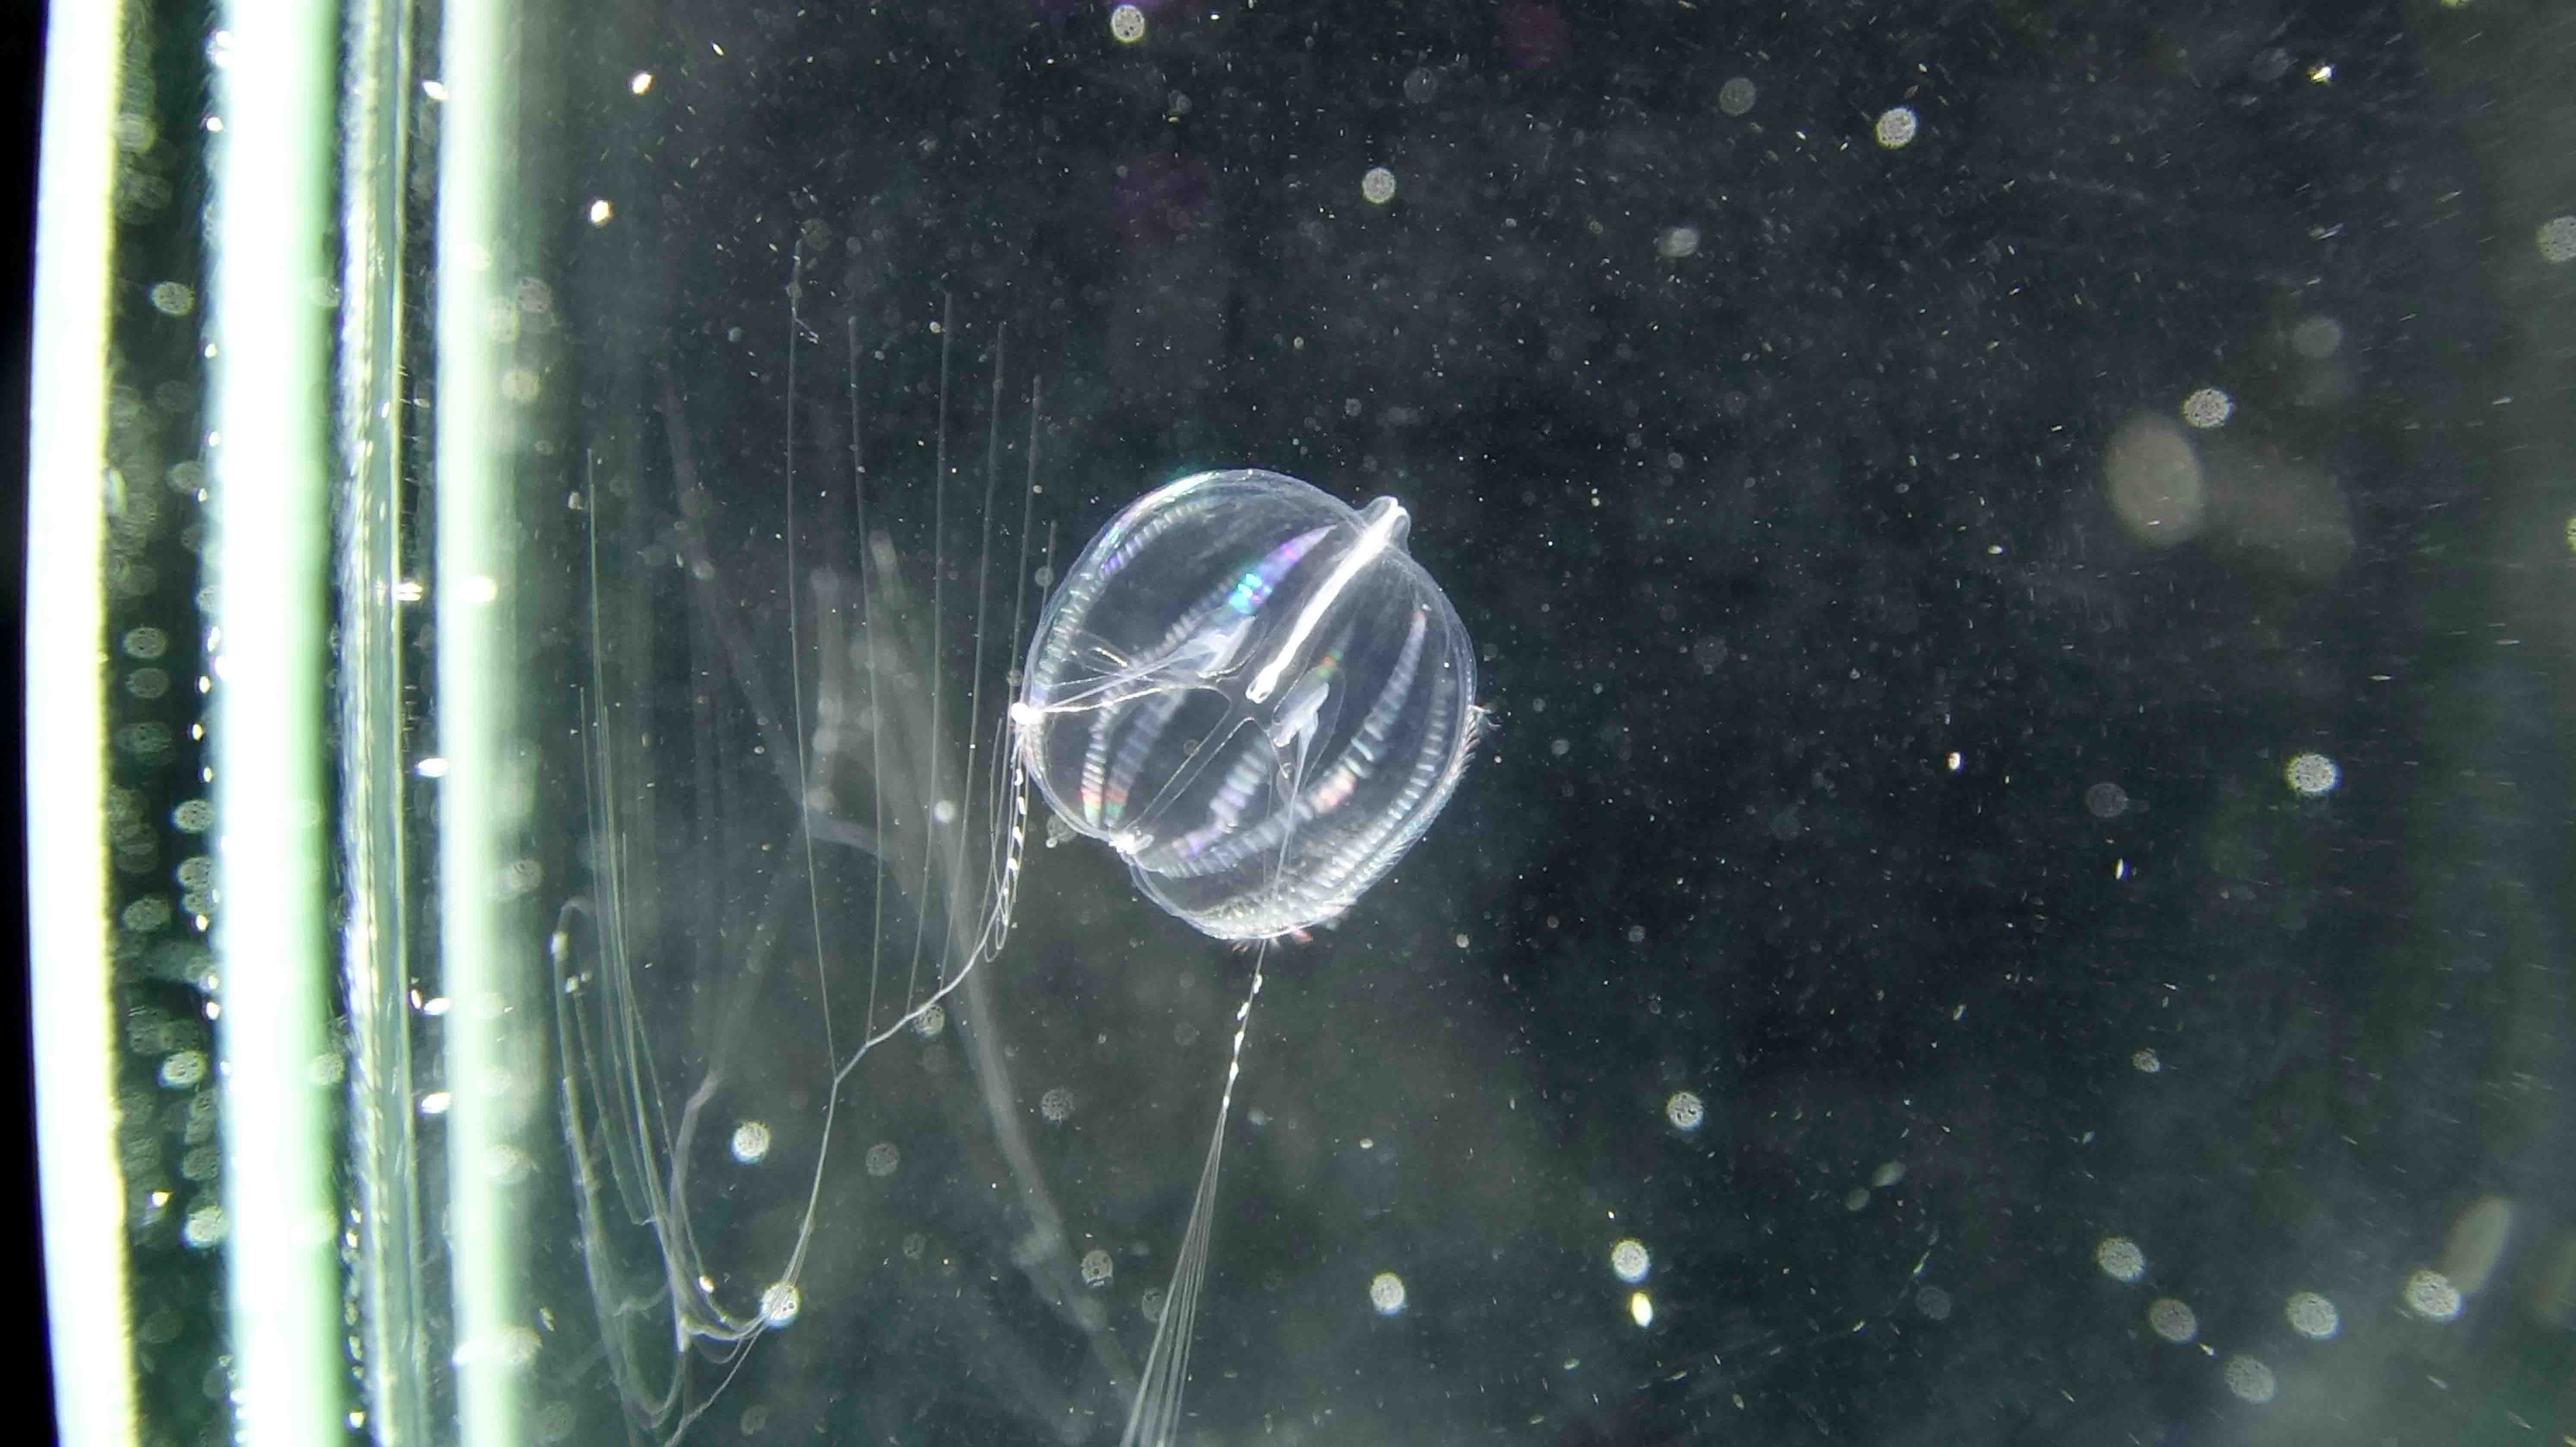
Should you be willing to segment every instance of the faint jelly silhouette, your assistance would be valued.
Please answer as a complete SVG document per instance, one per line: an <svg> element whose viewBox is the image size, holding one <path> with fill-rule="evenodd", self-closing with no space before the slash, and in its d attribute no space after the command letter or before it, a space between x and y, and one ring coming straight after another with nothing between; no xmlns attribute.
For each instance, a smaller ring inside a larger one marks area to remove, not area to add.
<svg viewBox="0 0 2576 1447"><path fill-rule="evenodd" d="M884 1136L934 1137L938 1102L918 1091L845 1089L860 1065L907 1031L929 1051L959 1040L1014 1189L1016 1265L1046 1309L1085 1335L1102 1376L1121 1389L1132 1379L1026 1142L995 1028L949 1031L948 996L985 1022L976 970L1005 940L1025 812L1001 707L1029 608L1041 398L1030 389L1026 444L1006 440L1001 332L983 346L993 371L979 511L951 468L953 307L928 324L899 317L867 344L855 302L828 342L804 320L824 237L810 228L794 249L783 350L768 371L709 369L678 352L658 368L661 438L603 427L575 506L589 565L572 773L587 825L583 892L562 904L551 939L562 1122L602 1363L639 1438L676 1444L752 1365L760 1338L822 1313L841 1332L856 1289L846 1251L817 1267L818 1222L865 1240L899 1233L893 1206L856 1221L826 1209L827 1166L837 1160L887 1189L931 1168ZM755 1405L771 1418L788 1402L820 1418L829 1397L776 1374L762 1378ZM775 446L774 482L744 486L730 473ZM1007 500L1002 459L1017 446L1028 471L1021 498ZM1013 1403L1038 1425L1061 1416L1051 1402ZM870 1118L870 1136L842 1142L853 1114ZM926 588L908 583L906 561L927 558ZM701 437L727 468L699 468ZM935 374L913 339L935 337ZM862 440L894 435L891 459Z"/></svg>
<svg viewBox="0 0 2576 1447"><path fill-rule="evenodd" d="M1404 550L1406 514L1387 498L1359 511L1274 472L1209 473L1175 482L1127 508L1064 574L1016 671L1030 584L1048 585L1035 517L1041 398L1029 389L1026 443L1006 438L1001 335L994 333L980 510L950 463L953 309L939 314L935 387L905 325L865 346L855 301L828 343L804 319L820 292L806 260L828 237L800 238L790 279L781 411L765 437L783 455L776 486L739 487L696 466L692 411L722 458L757 456L765 434L723 370L660 367L660 444L607 432L578 497L590 576L576 770L587 823L586 890L563 904L551 939L563 1117L602 1362L639 1436L676 1444L751 1366L760 1338L854 1303L848 1252L812 1256L821 1222L878 1242L945 1219L922 1197L853 1220L825 1211L827 1162L887 1190L936 1167L892 1137L936 1141L937 1101L911 1088L849 1090L852 1075L898 1035L938 1049L957 993L961 1042L1012 1186L1013 1263L1048 1310L1084 1335L1100 1379L1122 1394L1136 1381L1038 1168L979 968L1010 936L1033 781L1065 827L1112 844L1149 900L1209 935L1260 942L1188 1228L1130 1414L1129 1441L1167 1441L1175 1424L1234 1078L1268 940L1335 918L1398 861L1453 791L1479 731L1471 653L1453 607ZM766 1421L829 1402L781 1358L753 1396ZM870 1312L878 1323L959 1309L945 1289ZM1008 1405L1046 1431L1077 1421L1042 1392ZM880 1344L890 1373L914 1347L900 1331ZM1008 498L1002 461L1016 449L1028 479ZM906 559L927 558L926 588L906 582ZM892 457L862 445L872 431L897 437ZM925 509L892 507L898 478ZM644 485L666 458L668 498Z"/></svg>

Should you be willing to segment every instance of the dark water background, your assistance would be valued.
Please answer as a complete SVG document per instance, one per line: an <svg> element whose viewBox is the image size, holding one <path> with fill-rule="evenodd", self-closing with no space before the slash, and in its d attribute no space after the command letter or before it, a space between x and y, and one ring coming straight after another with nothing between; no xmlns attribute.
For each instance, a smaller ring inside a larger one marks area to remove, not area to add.
<svg viewBox="0 0 2576 1447"><path fill-rule="evenodd" d="M878 509L964 585L997 353L1012 476L1037 379L1041 498L1066 552L1145 487L1203 466L1262 465L1413 510L1412 545L1466 619L1501 730L1426 845L1337 929L1278 958L1247 1049L1184 1440L1358 1442L2513 1440L2567 1429L2576 1302L2568 1003L2567 269L2541 258L2537 229L2573 207L2561 102L2522 88L2567 26L2534 7L2244 4L1164 6L1124 45L1097 4L642 4L530 43L530 73L564 76L559 132L531 137L560 177L563 358L580 443L647 512L694 466L734 608L759 637L783 632L785 467L824 490L848 451L852 359ZM1106 1441L1125 1417L1097 1344L1013 1255L1029 1229L956 1035L853 1074L796 1325L769 1337L697 1429L705 1440ZM1245 961L1150 911L1097 850L1034 851L1016 933L959 1028L999 1041L1073 1252L1107 1250L1111 1349L1139 1361L1187 1204ZM2191 457L2210 499L2178 544L2113 506L2122 433ZM551 1383L585 1436L617 1430L575 1324ZM951 318L950 532L929 534L941 318ZM741 675L672 626L661 687L723 690ZM740 945L722 886L663 926ZM604 564L665 609L706 608L651 581L647 543ZM2407 1304L2423 1270L2462 1278L2455 1320ZM2304 1290L2336 1304L2331 1339L2294 1332L2284 1310ZM2233 404L2222 427L2186 428L2185 399L2213 387ZM2096 1264L2111 1237L2144 1252L2135 1284ZM2157 1299L2192 1309L2189 1344L2150 1329ZM1652 1253L1641 1288L1609 1268L1623 1237ZM1381 1318L1367 1289L1391 1270L1409 1304ZM2288 782L2305 754L2334 765L2321 795ZM1910 145L1876 139L1892 107L1916 118ZM879 1180L860 1161L880 1137L904 1164ZM1695 1131L1666 1118L1675 1091L1704 1102Z"/></svg>

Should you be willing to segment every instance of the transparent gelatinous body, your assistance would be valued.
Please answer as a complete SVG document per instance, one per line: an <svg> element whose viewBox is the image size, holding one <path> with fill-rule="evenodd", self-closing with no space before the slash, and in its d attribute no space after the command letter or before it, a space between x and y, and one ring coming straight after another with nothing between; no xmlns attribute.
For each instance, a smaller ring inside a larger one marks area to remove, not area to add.
<svg viewBox="0 0 2576 1447"><path fill-rule="evenodd" d="M1356 510L1304 482L1272 471L1241 469L1194 474L1143 496L1104 528L1073 563L1042 615L1013 715L1024 766L1055 813L1077 832L1106 841L1126 860L1138 889L1167 911L1219 939L1266 939L1337 918L1403 857L1450 798L1477 732L1473 652L1464 627L1443 591L1405 549L1408 514L1390 497Z"/></svg>

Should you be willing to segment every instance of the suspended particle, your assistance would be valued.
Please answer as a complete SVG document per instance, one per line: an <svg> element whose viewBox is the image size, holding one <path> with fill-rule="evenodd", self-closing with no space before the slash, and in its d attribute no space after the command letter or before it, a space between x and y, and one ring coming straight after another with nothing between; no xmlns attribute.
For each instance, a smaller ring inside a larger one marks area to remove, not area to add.
<svg viewBox="0 0 2576 1447"><path fill-rule="evenodd" d="M1629 1300L1629 1309L1632 1322L1641 1329L1650 1327L1654 1319L1654 1308L1649 1294L1642 1290L1631 1293Z"/></svg>
<svg viewBox="0 0 2576 1447"><path fill-rule="evenodd" d="M2330 1299L2312 1291L2302 1291L2291 1294L2285 1305L2285 1316L2291 1327L2301 1335L2313 1340L2325 1340L2333 1338L2339 1330L2339 1314Z"/></svg>
<svg viewBox="0 0 2576 1447"><path fill-rule="evenodd" d="M2182 418L2191 427L2204 430L2217 428L2227 422L2232 415L2234 405L2229 393L2215 387L2204 387L2191 392L2184 400L2181 407Z"/></svg>
<svg viewBox="0 0 2576 1447"><path fill-rule="evenodd" d="M181 1231L182 1244L194 1249L210 1249L221 1244L229 1234L228 1219L221 1205L209 1203L197 1206L188 1214Z"/></svg>
<svg viewBox="0 0 2576 1447"><path fill-rule="evenodd" d="M2248 1356L2236 1355L2229 1358L2223 1369L2223 1377L2230 1392L2247 1403L2261 1404L2271 1402L2276 1394L2277 1383L2274 1373L2266 1364Z"/></svg>
<svg viewBox="0 0 2576 1447"><path fill-rule="evenodd" d="M2456 1319L2462 1310L2462 1297L2457 1288L2442 1272L2422 1268L2410 1275L2403 1288L2402 1299L2409 1310L2426 1320L2444 1322Z"/></svg>
<svg viewBox="0 0 2576 1447"><path fill-rule="evenodd" d="M772 1284L764 1290L761 1299L761 1312L764 1321L772 1327L783 1327L793 1322L801 1311L801 1291L793 1282L782 1282Z"/></svg>
<svg viewBox="0 0 2576 1447"><path fill-rule="evenodd" d="M1406 1285L1398 1274L1388 1271L1376 1274L1370 1282L1369 1293L1372 1306L1380 1316L1393 1317L1403 1312L1407 1302Z"/></svg>
<svg viewBox="0 0 2576 1447"><path fill-rule="evenodd" d="M1907 1169L1903 1162L1892 1160L1882 1163L1873 1173L1870 1185L1876 1189L1886 1189L1901 1183L1907 1174Z"/></svg>
<svg viewBox="0 0 2576 1447"><path fill-rule="evenodd" d="M1680 260L1696 254L1700 244L1700 233L1695 226L1677 225L1664 229L1657 238L1657 253L1666 260Z"/></svg>
<svg viewBox="0 0 2576 1447"><path fill-rule="evenodd" d="M2552 264L2563 264L2576 260L2576 213L2551 218L2538 228L2535 237L2535 244L2543 259Z"/></svg>
<svg viewBox="0 0 2576 1447"><path fill-rule="evenodd" d="M2340 782L2340 767L2322 753L2306 752L2293 757L2284 768L2284 778L2291 789L2302 797L2318 798L2334 790Z"/></svg>
<svg viewBox="0 0 2576 1447"><path fill-rule="evenodd" d="M2302 319L2294 327L2290 336L2291 348L2299 355L2310 360L2323 360L2336 352L2344 341L2345 331L2341 323L2330 317L2315 316Z"/></svg>
<svg viewBox="0 0 2576 1447"><path fill-rule="evenodd" d="M2114 1280L2132 1284L2140 1280L2146 1270L2146 1260L2140 1248L2127 1237L2111 1236L2099 1241L2093 1257L2100 1269Z"/></svg>
<svg viewBox="0 0 2576 1447"><path fill-rule="evenodd" d="M2175 1298L2163 1297L2152 1301L2146 1311L2147 1324L2158 1337L2175 1344L2190 1343L2198 1334L2197 1314L2185 1303Z"/></svg>

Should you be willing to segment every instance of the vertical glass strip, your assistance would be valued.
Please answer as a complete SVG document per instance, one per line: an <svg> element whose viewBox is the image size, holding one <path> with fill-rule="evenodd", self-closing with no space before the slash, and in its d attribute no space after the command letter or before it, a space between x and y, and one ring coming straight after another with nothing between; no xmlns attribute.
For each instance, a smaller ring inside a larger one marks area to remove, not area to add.
<svg viewBox="0 0 2576 1447"><path fill-rule="evenodd" d="M335 1371L342 1360L330 1128L340 1072L323 1023L329 1000L324 859L323 661L330 607L326 579L330 207L334 11L320 0L234 0L211 47L217 86L213 230L209 457L212 473L213 780L217 803L215 943L220 986L228 1248L239 1441L255 1444L321 1443L346 1431Z"/></svg>
<svg viewBox="0 0 2576 1447"><path fill-rule="evenodd" d="M55 6L47 42L32 349L26 652L32 1023L57 1434L64 1447L103 1447L135 1441L137 1426L129 1355L125 1197L118 1163L107 883L104 611L102 589L109 268L117 59L127 16L118 0Z"/></svg>
<svg viewBox="0 0 2576 1447"><path fill-rule="evenodd" d="M355 1268L348 1287L356 1312L367 1432L380 1447L408 1447L430 1441L433 1335L420 1326L428 1296L416 1125L407 885L411 877L404 805L403 533L405 301L416 284L405 203L413 96L408 5L359 2L344 17L340 143L341 305L336 360L335 594L341 635L334 656L339 678L331 721L337 767L341 969L350 1029L348 1111Z"/></svg>
<svg viewBox="0 0 2576 1447"><path fill-rule="evenodd" d="M514 961L502 879L518 797L534 785L508 749L518 663L511 621L520 614L509 481L514 422L501 391L509 354L511 247L505 232L514 165L512 73L504 62L509 20L496 0L453 0L444 14L437 249L435 487L438 747L446 762L439 795L441 961L447 998L445 1069L450 1090L448 1227L456 1321L456 1389L461 1441L481 1447L520 1440L524 1372L535 1351L514 1214L506 1196L523 1173L516 1141L544 1051L510 1007L535 960Z"/></svg>

